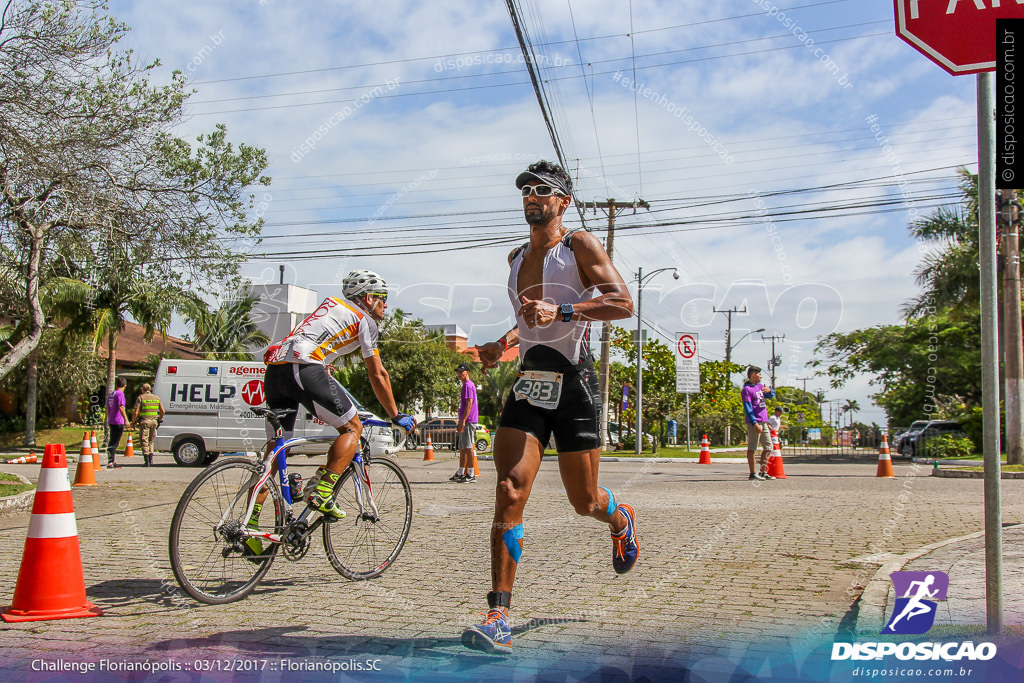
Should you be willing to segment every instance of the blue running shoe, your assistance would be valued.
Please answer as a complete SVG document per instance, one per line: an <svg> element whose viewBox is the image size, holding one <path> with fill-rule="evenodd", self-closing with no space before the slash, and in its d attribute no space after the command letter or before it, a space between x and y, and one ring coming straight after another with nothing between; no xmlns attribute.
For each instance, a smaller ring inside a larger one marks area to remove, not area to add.
<svg viewBox="0 0 1024 683"><path fill-rule="evenodd" d="M618 535L612 533L613 547L613 566L617 574L623 574L629 571L637 561L638 555L638 544L635 532L635 514L633 508L627 504L621 504L616 508L622 512L627 521L626 528Z"/></svg>
<svg viewBox="0 0 1024 683"><path fill-rule="evenodd" d="M483 623L469 627L462 633L461 642L468 648L478 650L492 654L507 654L511 652L511 630L509 618L498 609L491 609Z"/></svg>

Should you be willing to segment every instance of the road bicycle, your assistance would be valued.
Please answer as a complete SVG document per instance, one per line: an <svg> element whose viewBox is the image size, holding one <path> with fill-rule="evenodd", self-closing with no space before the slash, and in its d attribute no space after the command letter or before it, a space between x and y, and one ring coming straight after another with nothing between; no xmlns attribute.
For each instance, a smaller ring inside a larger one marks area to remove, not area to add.
<svg viewBox="0 0 1024 683"><path fill-rule="evenodd" d="M313 533L322 528L323 545L332 567L346 578L359 581L377 577L395 562L407 539L412 521L412 495L409 480L397 462L385 457L370 457L359 449L335 489L335 504L348 514L341 520L312 511L301 497L301 474L287 474L287 450L300 444L335 441L333 436L284 438L280 419L295 411L252 408L270 424L276 435L256 458L235 457L219 460L200 473L184 491L172 518L169 536L170 563L177 582L193 599L210 604L224 604L245 598L268 572L278 552L291 562L301 560L311 548ZM257 520L251 518L260 489L269 492ZM364 428L389 424L372 418L363 420ZM278 480L271 476L276 461Z"/></svg>

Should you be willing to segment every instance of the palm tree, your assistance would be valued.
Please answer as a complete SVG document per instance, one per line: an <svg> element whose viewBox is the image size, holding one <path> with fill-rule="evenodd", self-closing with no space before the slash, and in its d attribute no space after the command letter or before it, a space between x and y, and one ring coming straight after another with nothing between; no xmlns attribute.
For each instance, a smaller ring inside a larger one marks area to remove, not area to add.
<svg viewBox="0 0 1024 683"><path fill-rule="evenodd" d="M855 400L851 399L847 399L845 403L841 408L842 413L847 414L845 413L850 413L850 420L849 424L852 425L853 423L853 417L856 412L860 410L859 403Z"/></svg>
<svg viewBox="0 0 1024 683"><path fill-rule="evenodd" d="M253 350L266 347L271 341L269 337L257 327L252 317L252 310L260 298L249 293L240 293L233 297L222 301L220 307L213 311L204 311L193 320L195 328L195 349L209 359L237 360L242 361L252 359Z"/></svg>
<svg viewBox="0 0 1024 683"><path fill-rule="evenodd" d="M976 308L980 299L979 284L978 177L961 167L958 171L960 179L959 183L963 205L940 208L930 215L914 222L910 227L910 234L917 239L940 244L939 250L927 254L914 271L915 283L924 288L919 295L904 304L903 309L907 319L924 316L932 305L940 309Z"/></svg>

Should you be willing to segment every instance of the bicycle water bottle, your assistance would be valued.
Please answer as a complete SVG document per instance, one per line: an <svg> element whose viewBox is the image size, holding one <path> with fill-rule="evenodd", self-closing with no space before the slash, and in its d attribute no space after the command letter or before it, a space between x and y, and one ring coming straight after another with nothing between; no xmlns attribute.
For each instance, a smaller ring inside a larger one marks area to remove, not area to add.
<svg viewBox="0 0 1024 683"><path fill-rule="evenodd" d="M295 472L288 475L288 482L290 490L291 498L293 501L300 500L303 486L302 474Z"/></svg>

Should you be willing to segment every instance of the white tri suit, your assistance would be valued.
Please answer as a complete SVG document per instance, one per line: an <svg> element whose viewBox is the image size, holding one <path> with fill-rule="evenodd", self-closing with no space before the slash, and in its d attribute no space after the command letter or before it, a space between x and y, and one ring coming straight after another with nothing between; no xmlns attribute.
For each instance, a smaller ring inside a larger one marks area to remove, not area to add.
<svg viewBox="0 0 1024 683"><path fill-rule="evenodd" d="M272 409L297 409L300 403L320 420L336 428L348 423L356 413L356 409L339 382L330 375L328 367L337 358L361 349L363 359L377 354L378 329L374 319L351 302L342 298L328 297L281 341L267 349L264 360L268 367L264 380L267 406ZM280 421L288 434L293 430L296 414L292 413Z"/></svg>
<svg viewBox="0 0 1024 683"><path fill-rule="evenodd" d="M570 452L590 450L601 447L600 428L601 400L598 381L589 345L590 322L556 320L548 325L529 328L517 313L521 370L502 411L498 426L517 429L534 435L545 448L553 433L558 452ZM571 243L575 231L571 231L545 254L542 274L543 300L557 305L587 301L597 296L596 287L587 287L582 282ZM508 286L509 299L516 311L521 307L518 289L519 270L528 244L515 251L512 258Z"/></svg>

